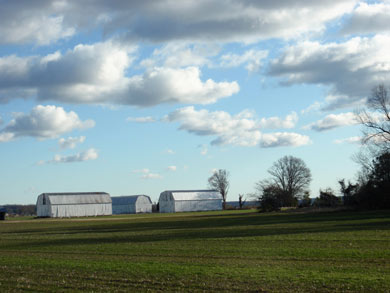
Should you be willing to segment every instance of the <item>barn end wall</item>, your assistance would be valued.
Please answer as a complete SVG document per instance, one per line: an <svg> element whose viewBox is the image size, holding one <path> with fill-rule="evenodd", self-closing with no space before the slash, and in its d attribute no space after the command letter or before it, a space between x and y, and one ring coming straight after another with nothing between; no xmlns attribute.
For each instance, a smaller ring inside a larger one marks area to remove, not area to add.
<svg viewBox="0 0 390 293"><path fill-rule="evenodd" d="M161 193L159 199L159 212L162 213L170 213L175 212L174 208L174 204L173 199L169 191L165 191Z"/></svg>
<svg viewBox="0 0 390 293"><path fill-rule="evenodd" d="M51 215L50 211L50 207L48 203L47 202L44 206L43 203L43 199L44 195L42 194L38 196L36 205L37 209L37 217L50 217Z"/></svg>
<svg viewBox="0 0 390 293"><path fill-rule="evenodd" d="M150 198L145 196L141 196L139 197L138 198L136 202L135 208L135 212L137 213L151 213L152 211L152 204Z"/></svg>
<svg viewBox="0 0 390 293"><path fill-rule="evenodd" d="M175 212L174 203L175 202L171 201L162 200L160 201L159 202L159 212L164 213L171 213Z"/></svg>
<svg viewBox="0 0 390 293"><path fill-rule="evenodd" d="M131 196L126 196L112 197L112 206L113 214L124 214L145 213L152 213L152 203L150 197L146 195L133 195Z"/></svg>

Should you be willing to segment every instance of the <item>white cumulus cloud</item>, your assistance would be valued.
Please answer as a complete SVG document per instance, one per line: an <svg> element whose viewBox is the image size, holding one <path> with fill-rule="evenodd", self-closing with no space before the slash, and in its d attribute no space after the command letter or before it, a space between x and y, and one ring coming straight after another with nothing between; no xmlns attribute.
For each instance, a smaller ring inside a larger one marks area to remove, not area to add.
<svg viewBox="0 0 390 293"><path fill-rule="evenodd" d="M79 137L69 137L65 139L66 138L60 138L58 141L58 143L61 149L73 149L75 148L77 144L82 143L84 142L86 137L85 136L81 136Z"/></svg>
<svg viewBox="0 0 390 293"><path fill-rule="evenodd" d="M338 127L354 125L359 124L359 120L357 118L356 114L351 112L346 112L348 113L333 114L329 114L324 118L316 122L309 125L305 126L305 128L310 129L317 131L324 131L333 129Z"/></svg>
<svg viewBox="0 0 390 293"><path fill-rule="evenodd" d="M177 170L177 167L173 165L172 166L168 166L167 169L169 171L173 171L173 172Z"/></svg>
<svg viewBox="0 0 390 293"><path fill-rule="evenodd" d="M157 173L146 173L148 174L143 174L141 177L141 179L162 179L163 177L163 176Z"/></svg>
<svg viewBox="0 0 390 293"><path fill-rule="evenodd" d="M385 83L390 77L390 54L388 54L390 47L390 35L376 35L372 37L356 37L340 43L329 43L323 44L316 42L306 41L287 47L282 55L272 61L270 65L269 74L284 78L283 83L287 85L307 83L308 84L321 84L329 86L330 92L325 105L322 107L326 110L332 110L347 107L352 107L363 101L372 88L378 84Z"/></svg>
<svg viewBox="0 0 390 293"><path fill-rule="evenodd" d="M298 121L298 116L296 112L292 112L292 113L288 115L283 119L279 117L275 117L263 118L259 121L261 128L273 129L284 128L291 129L289 128L294 128L296 124Z"/></svg>
<svg viewBox="0 0 390 293"><path fill-rule="evenodd" d="M233 116L224 111L220 111L210 112L204 109L198 111L192 106L178 109L171 113L166 118L167 121L172 122L178 121L180 124L179 129L201 136L213 136L217 137L210 144L217 145L259 146L265 146L269 147L278 146L286 146L288 145L297 146L309 143L309 138L295 133L288 133L262 134L260 130L262 126L261 120L255 119L253 113L247 110L243 111L238 114ZM288 123L279 123L283 120L277 120L273 119L272 122L263 121L264 126L291 126L290 118ZM266 142L262 142L263 138ZM272 140L272 144L268 142Z"/></svg>
<svg viewBox="0 0 390 293"><path fill-rule="evenodd" d="M167 120L171 122L178 121L181 123L179 129L188 131L188 132L203 136L218 136L212 143L217 145L226 144L232 144L244 146L253 146L257 144L260 138L260 132L257 128L255 119L242 118L240 114L233 116L226 112L222 111L209 112L208 110L200 110L198 111L192 106L176 110L168 115Z"/></svg>
<svg viewBox="0 0 390 293"><path fill-rule="evenodd" d="M381 33L390 32L389 20L390 16L390 2L384 3L370 3L360 2L359 4L353 12L351 17L347 21L343 27L341 31L344 34L360 34L377 33Z"/></svg>
<svg viewBox="0 0 390 293"><path fill-rule="evenodd" d="M0 16L0 43L7 44L22 44L29 43L41 45L47 45L60 39L67 38L75 34L75 28L64 22L64 16L66 6L64 1L62 6L59 1L27 1L2 1L1 5Z"/></svg>
<svg viewBox="0 0 390 293"><path fill-rule="evenodd" d="M283 147L292 146L296 147L306 145L311 143L310 137L296 133L282 132L277 132L275 133L266 133L262 135L261 140L260 146L264 148L277 147Z"/></svg>
<svg viewBox="0 0 390 293"><path fill-rule="evenodd" d="M149 123L157 121L153 118L154 117L148 116L144 117L129 117L126 119L128 122L145 123Z"/></svg>
<svg viewBox="0 0 390 293"><path fill-rule="evenodd" d="M93 148L92 148L85 151L72 155L65 156L59 155L55 155L53 159L49 161L43 162L45 161L39 161L37 165L41 165L45 163L56 163L54 164L61 163L67 163L82 162L92 160L96 160L98 157L98 151Z"/></svg>
<svg viewBox="0 0 390 293"><path fill-rule="evenodd" d="M154 173L149 170L151 169L145 168L141 169L133 170L132 173L141 174L141 179L162 179L163 177L163 176L157 173Z"/></svg>
<svg viewBox="0 0 390 293"><path fill-rule="evenodd" d="M220 66L225 67L237 67L243 64L246 64L246 69L250 72L258 72L262 64L262 60L268 56L268 52L263 50L256 50L252 49L245 52L241 55L236 54L232 53L222 55L220 58L221 59Z"/></svg>
<svg viewBox="0 0 390 293"><path fill-rule="evenodd" d="M196 67L178 68L168 68L156 67L140 76L130 77L126 95L119 103L124 104L132 104L142 106L151 106L163 103L207 104L214 103L221 98L231 96L239 91L239 86L237 82L216 82L209 78L203 82L200 77L201 75L200 69Z"/></svg>
<svg viewBox="0 0 390 293"><path fill-rule="evenodd" d="M124 39L131 41L138 40L146 40L156 42L180 40L185 41L190 40L220 42L253 42L270 38L294 38L310 32L320 32L324 30L327 22L338 18L353 10L356 0L341 0L336 2L331 0L317 1L300 0L296 1L275 0L271 1L241 1L235 0L224 2L222 6L219 0L211 0L209 1L177 1L173 3L169 1L145 2L134 7L127 6L129 10L134 9L131 14L122 7L123 12L119 13L111 25L112 30L118 29L118 26L126 27ZM143 14L142 19L130 16Z"/></svg>
<svg viewBox="0 0 390 293"><path fill-rule="evenodd" d="M0 143L3 142L8 142L12 140L15 136L15 134L14 133L6 132L0 132Z"/></svg>
<svg viewBox="0 0 390 293"><path fill-rule="evenodd" d="M337 139L333 141L336 144L342 144L346 143L353 144L361 144L362 141L362 137L356 136L352 136L354 137L350 137L342 139Z"/></svg>
<svg viewBox="0 0 390 293"><path fill-rule="evenodd" d="M235 0L225 1L221 4L220 0L196 1L173 1L169 0L151 1L37 1L22 0L18 1L3 1L0 13L0 33L3 43L33 43L39 45L48 44L67 37L79 32L101 29L106 37L117 37L128 42L144 42L159 43L173 41L225 42L254 42L265 39L276 38L296 38L306 34L322 32L328 22L339 18L353 10L357 0L330 0L314 1L304 0L288 1L284 0L262 1L249 1Z"/></svg>
<svg viewBox="0 0 390 293"><path fill-rule="evenodd" d="M172 42L165 45L161 48L155 49L151 57L146 59L142 60L140 64L144 67L148 68L159 67L166 67L173 68L194 66L201 67L205 65L211 65L211 61L210 58L218 54L220 50L220 46L209 44L192 44Z"/></svg>
<svg viewBox="0 0 390 293"><path fill-rule="evenodd" d="M133 105L144 107L157 105L163 103L180 103L203 104L215 103L219 99L233 95L239 91L239 86L237 82L217 82L211 79L201 80L201 70L197 67L176 68L162 67L150 68L142 74L130 76L126 73L133 61L136 48L132 46L125 46L115 42L108 41L101 43L96 43L92 45L78 45L64 54L58 52L43 57L35 56L26 57L8 56L0 57L0 101L5 102L12 98L25 98L29 96L34 96L39 100L52 100L70 103L95 104L110 104Z"/></svg>
<svg viewBox="0 0 390 293"><path fill-rule="evenodd" d="M44 105L38 105L32 109L30 113L26 114L22 113L13 113L14 117L4 128L0 130L0 134L4 141L19 137L27 136L34 137L38 139L45 139L57 137L65 133L73 131L75 129L86 129L94 126L96 123L92 120L81 121L76 113L72 111L66 112L63 108L52 105L42 106Z"/></svg>

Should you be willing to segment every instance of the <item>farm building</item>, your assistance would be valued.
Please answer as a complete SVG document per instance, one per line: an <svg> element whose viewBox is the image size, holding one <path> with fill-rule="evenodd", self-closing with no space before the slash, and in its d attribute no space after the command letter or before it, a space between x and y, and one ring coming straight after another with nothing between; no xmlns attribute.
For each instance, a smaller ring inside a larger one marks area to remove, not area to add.
<svg viewBox="0 0 390 293"><path fill-rule="evenodd" d="M164 213L175 212L199 211L222 210L222 197L218 191L214 190L169 190L161 193L159 199L159 208L160 212Z"/></svg>
<svg viewBox="0 0 390 293"><path fill-rule="evenodd" d="M143 195L134 195L132 196L125 196L111 197L112 201L112 210L113 214L124 214L145 213L152 213L152 202L149 196Z"/></svg>
<svg viewBox="0 0 390 293"><path fill-rule="evenodd" d="M37 201L37 216L40 217L78 217L89 216L112 215L112 202L109 194L102 192L85 192L83 193L43 193L38 196Z"/></svg>

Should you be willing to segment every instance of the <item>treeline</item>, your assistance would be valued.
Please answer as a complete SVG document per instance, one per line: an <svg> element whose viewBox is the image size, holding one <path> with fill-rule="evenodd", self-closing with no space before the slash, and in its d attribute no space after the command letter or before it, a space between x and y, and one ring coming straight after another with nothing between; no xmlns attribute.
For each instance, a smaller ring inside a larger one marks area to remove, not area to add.
<svg viewBox="0 0 390 293"><path fill-rule="evenodd" d="M390 208L390 152L385 152L375 158L371 163L371 168L365 171L367 172L358 182L354 183L349 182L346 184L344 180L339 181L340 186L340 190L343 195L343 201L345 205L371 209L386 209Z"/></svg>
<svg viewBox="0 0 390 293"><path fill-rule="evenodd" d="M268 172L274 176L267 180L263 180L257 183L257 193L260 204L261 211L272 211L279 210L283 207L342 207L340 206L362 209L390 209L390 152L385 152L373 159L370 163L370 168L363 170L364 174L361 173L357 182L353 183L350 181L346 184L345 179L339 180L339 193L329 188L320 191L318 197L314 199L310 197L309 191L307 190L310 180L310 170L306 167L301 159L289 156L284 157L276 162ZM343 196L336 196L337 193Z"/></svg>
<svg viewBox="0 0 390 293"><path fill-rule="evenodd" d="M18 205L14 204L16 205L6 205L2 206L5 208L7 214L11 216L32 216L36 215L36 205Z"/></svg>
<svg viewBox="0 0 390 293"><path fill-rule="evenodd" d="M329 188L320 191L318 196L314 201L310 196L308 189L311 179L311 173L302 159L286 156L278 160L267 172L272 176L268 179L259 181L256 185L256 193L261 205L261 210L266 211L278 210L282 207L289 207L294 206L305 207L309 206L326 207L348 206L363 209L390 209L390 101L389 90L382 84L373 89L365 108L357 113L356 117L363 127L362 146L360 151L355 157L355 161L361 165L361 169L358 175L358 179L353 183L344 179L339 181L341 197L336 196L336 192Z"/></svg>

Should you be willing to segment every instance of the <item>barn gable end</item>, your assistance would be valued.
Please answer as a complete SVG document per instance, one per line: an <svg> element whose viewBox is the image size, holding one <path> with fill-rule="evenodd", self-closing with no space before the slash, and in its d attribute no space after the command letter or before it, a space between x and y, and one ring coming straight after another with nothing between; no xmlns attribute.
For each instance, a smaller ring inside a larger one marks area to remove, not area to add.
<svg viewBox="0 0 390 293"><path fill-rule="evenodd" d="M145 195L134 195L132 196L124 196L112 197L112 208L113 214L124 214L145 213L152 213L152 202L149 196Z"/></svg>

